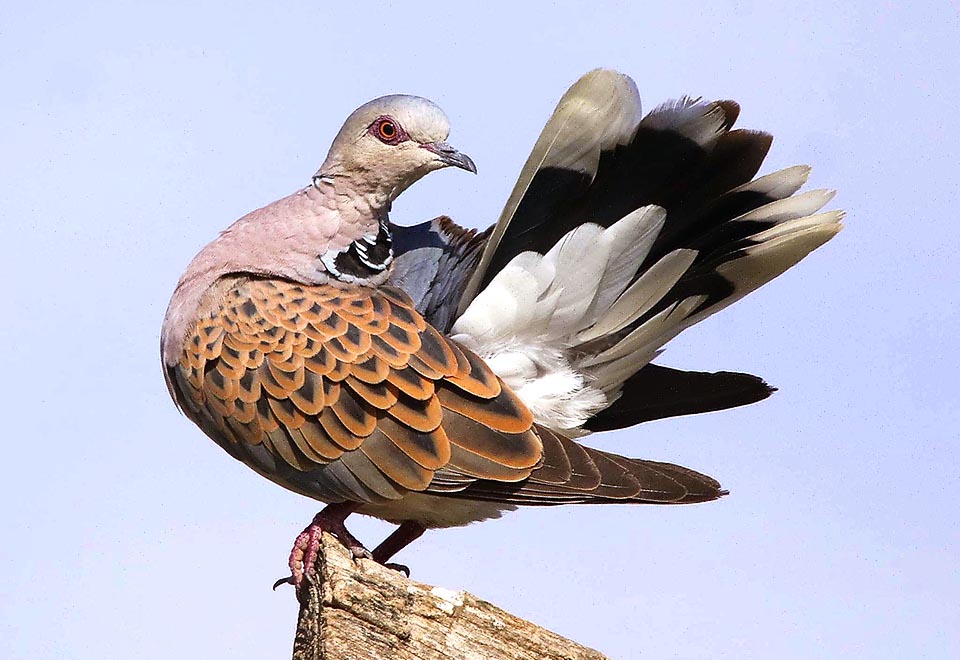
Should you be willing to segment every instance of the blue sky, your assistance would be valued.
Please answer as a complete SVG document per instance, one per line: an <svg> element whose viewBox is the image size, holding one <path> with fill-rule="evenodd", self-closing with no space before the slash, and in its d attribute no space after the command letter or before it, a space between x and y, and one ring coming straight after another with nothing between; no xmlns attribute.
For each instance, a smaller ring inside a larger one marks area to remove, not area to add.
<svg viewBox="0 0 960 660"><path fill-rule="evenodd" d="M960 11L956 3L807 2L669 3L232 3L6 3L0 10L0 208L7 282L0 327L6 419L0 563L0 656L12 659L222 657L282 657L290 651L296 608L292 592L268 588L283 572L290 543L318 506L273 485L231 459L174 410L163 386L156 347L163 312L178 275L199 248L239 215L301 187L316 169L346 114L371 97L399 91L431 97L446 110L454 125L450 140L476 160L480 176L451 171L431 175L396 202L392 219L409 224L444 213L471 227L493 222L546 117L568 84L595 65L617 68L635 77L647 108L683 94L736 99L744 106L739 125L772 131L776 138L764 171L803 162L815 166L810 186L839 189L834 206L847 209L846 230L795 270L672 342L662 361L675 367L756 372L781 389L772 399L740 410L658 422L591 440L621 453L687 464L719 478L733 493L720 502L690 507L578 507L520 511L500 521L428 534L399 556L418 580L471 592L616 658L960 658L958 399L957 147L960 143ZM374 545L390 528L362 518L351 527Z"/></svg>

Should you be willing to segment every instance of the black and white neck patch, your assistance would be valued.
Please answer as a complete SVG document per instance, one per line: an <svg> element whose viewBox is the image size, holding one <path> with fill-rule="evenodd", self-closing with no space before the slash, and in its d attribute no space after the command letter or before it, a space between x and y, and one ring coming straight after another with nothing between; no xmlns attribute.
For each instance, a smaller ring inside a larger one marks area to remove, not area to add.
<svg viewBox="0 0 960 660"><path fill-rule="evenodd" d="M342 281L349 282L366 281L385 272L393 261L394 255L391 235L388 218L384 216L378 221L378 233L366 235L351 243L345 250L337 252L331 251L318 256L330 275Z"/></svg>

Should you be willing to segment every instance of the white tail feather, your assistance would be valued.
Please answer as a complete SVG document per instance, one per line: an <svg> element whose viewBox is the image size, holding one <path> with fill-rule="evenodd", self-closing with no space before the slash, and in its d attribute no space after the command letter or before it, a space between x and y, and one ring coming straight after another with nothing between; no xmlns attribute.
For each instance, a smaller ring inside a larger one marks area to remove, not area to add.
<svg viewBox="0 0 960 660"><path fill-rule="evenodd" d="M578 366L589 378L594 387L607 394L616 390L624 381L657 356L661 351L661 347L672 339L684 329L683 322L697 306L704 302L705 296L695 296L680 301L656 314L627 336L622 342L605 352L582 362Z"/></svg>
<svg viewBox="0 0 960 660"><path fill-rule="evenodd" d="M708 296L688 296L657 313L611 345L595 353L580 351L586 344L622 331L656 306L693 264L698 252L682 248L667 254L638 277L637 272L664 222L660 207L640 208L606 229L592 224L580 225L563 237L546 255L524 251L497 274L453 326L454 338L479 354L532 411L538 423L557 430L571 431L616 399L619 386L658 354L663 346L683 330L732 303L785 271L840 230L841 211L794 217L798 214L818 209L832 197L832 191L812 191L807 194L766 205L744 216L780 223L754 235L740 256L718 266L715 271L733 284L734 292L719 302L697 312Z"/></svg>
<svg viewBox="0 0 960 660"><path fill-rule="evenodd" d="M609 403L571 362L567 350L584 341L578 336L618 307L616 303L644 260L663 224L664 212L658 207L645 207L629 214L607 229L590 223L578 226L566 235L546 254L524 252L513 258L477 296L453 326L453 338L478 353L530 408L539 423L562 431L576 428Z"/></svg>
<svg viewBox="0 0 960 660"><path fill-rule="evenodd" d="M841 212L816 214L835 194L825 189L794 195L808 179L810 168L802 165L786 168L735 187L726 194L752 193L773 201L706 229L701 242L682 242L639 273L664 226L666 211L657 205L638 208L607 228L586 221L571 229L545 254L522 251L490 278L487 270L520 203L538 172L553 167L595 182L604 151L615 160L618 146L642 144L640 128L684 136L709 154L736 118L726 116L724 103L707 103L686 98L660 106L640 120L640 101L633 81L617 72L597 70L585 75L567 91L541 133L458 304L459 317L451 328L452 337L480 355L531 410L538 424L560 431L572 432L620 396L622 384L661 352L663 346L684 329L731 304L792 266L840 230ZM762 138L742 143L762 160L770 141ZM761 223L766 229L744 239L752 223ZM681 212L676 230L690 229ZM744 208L760 203L748 194ZM710 252L699 254L691 245ZM482 291L479 283L490 280ZM727 282L715 282L717 274Z"/></svg>
<svg viewBox="0 0 960 660"><path fill-rule="evenodd" d="M662 228L666 217L664 209L658 206L644 206L625 216L621 222L616 223L604 232L605 240L610 244L610 255L601 280L597 288L597 294L590 312L591 318L608 309L634 278L638 265L645 259Z"/></svg>
<svg viewBox="0 0 960 660"><path fill-rule="evenodd" d="M765 175L735 188L729 192L734 193L747 191L759 193L775 199L781 199L794 194L805 184L809 177L811 170L810 166L804 165L796 165Z"/></svg>
<svg viewBox="0 0 960 660"><path fill-rule="evenodd" d="M685 97L678 100L661 104L641 120L640 126L663 131L671 131L692 140L702 147L709 149L723 133L725 114L722 108L716 104Z"/></svg>
<svg viewBox="0 0 960 660"><path fill-rule="evenodd" d="M607 313L592 326L578 335L579 341L586 342L620 330L645 314L672 288L693 262L698 254L696 250L678 249L666 255L651 267L618 297Z"/></svg>
<svg viewBox="0 0 960 660"><path fill-rule="evenodd" d="M632 363L638 354L651 354L679 333L682 321L705 300L706 295L687 297L650 318L612 347L595 356L589 357L577 365L586 368L595 365L613 362L629 357Z"/></svg>
<svg viewBox="0 0 960 660"><path fill-rule="evenodd" d="M835 191L829 190L812 190L807 192L768 203L738 217L734 221L746 222L750 221L783 222L815 213L828 203L836 195Z"/></svg>

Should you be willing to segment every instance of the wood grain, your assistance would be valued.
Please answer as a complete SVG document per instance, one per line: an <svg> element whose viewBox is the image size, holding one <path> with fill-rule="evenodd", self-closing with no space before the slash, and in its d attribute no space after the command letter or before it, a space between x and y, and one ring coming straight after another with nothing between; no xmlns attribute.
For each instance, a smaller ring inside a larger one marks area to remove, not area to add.
<svg viewBox="0 0 960 660"><path fill-rule="evenodd" d="M301 605L293 652L294 660L483 660L499 659L522 660L605 660L605 656L515 616L466 592L456 592L412 581L397 572L368 560L355 561L334 538L324 535L320 559L314 573L301 591Z"/></svg>

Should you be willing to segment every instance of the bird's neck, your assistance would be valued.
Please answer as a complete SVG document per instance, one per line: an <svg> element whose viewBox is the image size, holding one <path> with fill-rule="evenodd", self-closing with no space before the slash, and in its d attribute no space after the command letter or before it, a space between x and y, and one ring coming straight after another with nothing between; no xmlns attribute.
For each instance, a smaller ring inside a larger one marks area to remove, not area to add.
<svg viewBox="0 0 960 660"><path fill-rule="evenodd" d="M388 215L393 201L400 193L395 186L385 185L379 182L369 182L357 174L345 175L333 173L317 174L312 181L313 190L325 201L326 205L336 209L338 216L346 222L355 222L373 228Z"/></svg>
<svg viewBox="0 0 960 660"><path fill-rule="evenodd" d="M378 219L389 210L392 203L398 196L428 172L428 168L412 168L401 163L377 161L375 167L370 167L358 162L343 163L338 157L329 156L313 178L314 187L323 193L332 195L336 198L338 206L348 213L355 209Z"/></svg>
<svg viewBox="0 0 960 660"><path fill-rule="evenodd" d="M348 243L333 244L326 252L320 254L320 260L326 272L338 281L355 284L377 285L386 280L393 262L393 244L388 215L394 195L389 192L368 189L359 191L355 181L348 178L318 176L313 178L313 188L335 205L337 218L340 226L339 234L350 238Z"/></svg>

